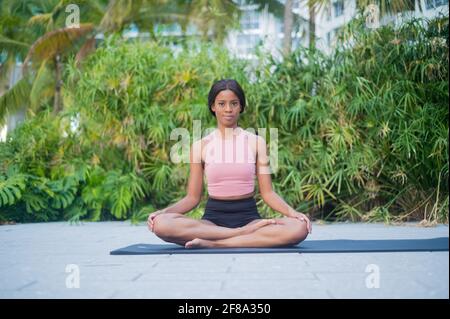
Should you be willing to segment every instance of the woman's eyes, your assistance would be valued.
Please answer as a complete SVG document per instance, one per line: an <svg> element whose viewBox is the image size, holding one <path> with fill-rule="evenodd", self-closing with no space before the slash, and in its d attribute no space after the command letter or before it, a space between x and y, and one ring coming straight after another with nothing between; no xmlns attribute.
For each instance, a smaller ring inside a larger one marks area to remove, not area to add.
<svg viewBox="0 0 450 319"><path fill-rule="evenodd" d="M236 107L240 104L236 102L232 102L234 103L231 103L232 108L233 107ZM225 103L220 103L218 104L220 107L224 107L225 105Z"/></svg>

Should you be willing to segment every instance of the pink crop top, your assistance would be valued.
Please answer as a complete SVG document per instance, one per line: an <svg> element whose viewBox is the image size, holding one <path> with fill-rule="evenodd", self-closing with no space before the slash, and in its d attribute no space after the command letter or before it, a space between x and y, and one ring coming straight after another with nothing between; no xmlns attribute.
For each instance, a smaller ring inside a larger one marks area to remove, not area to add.
<svg viewBox="0 0 450 319"><path fill-rule="evenodd" d="M247 194L253 192L256 167L256 158L251 146L252 141L256 141L256 138L250 139L253 134L237 126L229 135L226 135L227 139L222 138L221 132L217 129L206 137L209 141L206 146L205 165L205 173L207 181L208 190L208 194L212 196L222 197L227 196L237 196Z"/></svg>

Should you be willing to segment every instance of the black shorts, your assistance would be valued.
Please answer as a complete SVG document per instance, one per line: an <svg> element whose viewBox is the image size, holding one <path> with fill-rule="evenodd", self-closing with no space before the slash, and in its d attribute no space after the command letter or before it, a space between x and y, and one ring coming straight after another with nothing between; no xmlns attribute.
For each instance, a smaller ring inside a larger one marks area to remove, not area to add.
<svg viewBox="0 0 450 319"><path fill-rule="evenodd" d="M208 220L219 226L234 228L241 227L256 219L262 219L257 209L255 197L233 200L229 200L215 199L208 197L208 199L205 207L205 211L202 219Z"/></svg>

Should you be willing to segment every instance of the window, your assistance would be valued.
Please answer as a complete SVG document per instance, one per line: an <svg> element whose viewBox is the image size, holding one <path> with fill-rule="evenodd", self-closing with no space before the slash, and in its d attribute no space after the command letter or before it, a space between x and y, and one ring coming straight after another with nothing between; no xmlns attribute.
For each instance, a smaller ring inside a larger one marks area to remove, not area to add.
<svg viewBox="0 0 450 319"><path fill-rule="evenodd" d="M241 19L241 25L242 29L247 30L255 29L259 29L259 16L257 12L253 10L247 10L249 11L244 11L244 12Z"/></svg>
<svg viewBox="0 0 450 319"><path fill-rule="evenodd" d="M333 1L334 17L338 17L342 15L343 15L344 11L344 1L342 0L338 0L334 2Z"/></svg>
<svg viewBox="0 0 450 319"><path fill-rule="evenodd" d="M431 9L448 4L448 0L425 0L426 9L428 10Z"/></svg>

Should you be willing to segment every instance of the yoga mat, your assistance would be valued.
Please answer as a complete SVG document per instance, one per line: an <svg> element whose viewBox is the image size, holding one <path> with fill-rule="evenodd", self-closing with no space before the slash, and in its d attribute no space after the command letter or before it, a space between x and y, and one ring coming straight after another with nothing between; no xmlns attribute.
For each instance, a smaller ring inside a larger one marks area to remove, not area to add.
<svg viewBox="0 0 450 319"><path fill-rule="evenodd" d="M137 244L114 250L109 253L112 255L130 255L153 254L225 254L230 253L234 254L247 253L335 253L362 252L405 252L409 251L413 252L424 251L448 251L449 241L449 237L439 237L441 238L421 239L398 239L376 240L350 240L346 239L324 240L307 240L295 246L291 246L275 248L203 248L187 249L181 246L174 244Z"/></svg>

